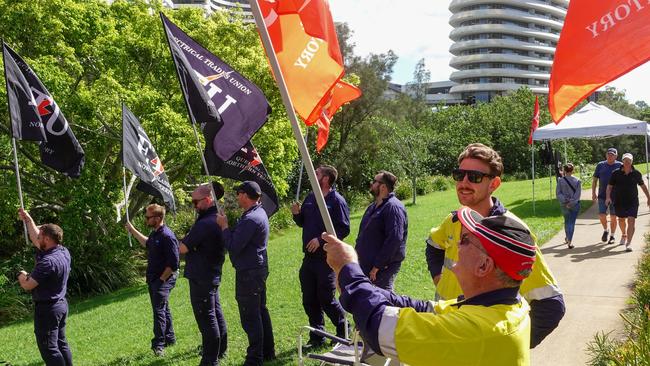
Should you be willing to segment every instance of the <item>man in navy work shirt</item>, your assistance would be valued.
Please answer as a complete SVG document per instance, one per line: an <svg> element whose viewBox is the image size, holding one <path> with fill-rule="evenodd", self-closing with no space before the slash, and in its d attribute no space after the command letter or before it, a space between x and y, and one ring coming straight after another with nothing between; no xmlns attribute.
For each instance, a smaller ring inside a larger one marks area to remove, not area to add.
<svg viewBox="0 0 650 366"><path fill-rule="evenodd" d="M152 349L157 356L163 356L165 347L175 344L176 340L173 327L171 312L169 306L169 296L171 291L175 286L179 264L179 251L177 238L164 221L166 211L164 207L156 204L151 204L146 207L145 214L145 224L153 230L148 237L133 227L131 223L127 222L125 227L147 251L147 263L146 276L153 313L153 330L154 336L151 342Z"/></svg>
<svg viewBox="0 0 650 366"><path fill-rule="evenodd" d="M604 231L600 241L615 244L615 239L614 235L617 227L617 217L615 211L615 203L606 204L606 192L608 184L614 170L619 169L622 165L621 161L616 160L618 151L614 148L608 148L606 156L606 160L599 162L596 167L593 177L592 188L592 200L598 200L599 219ZM607 222L607 212L609 209L611 231L608 233ZM598 193L596 195L596 189L598 189Z"/></svg>
<svg viewBox="0 0 650 366"><path fill-rule="evenodd" d="M302 236L304 259L299 273L302 295L302 301L305 312L308 317L310 326L317 329L324 330L323 310L336 327L336 335L345 339L345 312L335 297L336 286L334 271L326 264L326 254L322 247L324 241L320 235L326 230L313 192L310 192L305 199L301 208L300 203L295 203L291 208L294 222L303 229ZM334 166L324 165L316 169L316 175L330 216L337 236L341 240L348 236L350 229L349 210L346 200L332 187L336 182L338 174ZM312 333L310 337L310 346L316 346L323 344L326 339Z"/></svg>
<svg viewBox="0 0 650 366"><path fill-rule="evenodd" d="M274 340L271 321L268 309L266 305L266 282L268 275L267 245L269 236L269 224L267 216L259 201L261 196L261 190L258 184L252 181L245 181L236 188L238 204L244 211L234 228L229 229L227 217L222 214L218 215L217 222L223 231L225 245L236 273L235 288L235 295L238 305L242 326L248 337L249 344L244 365L248 366L257 365L262 365L263 361L275 359Z"/></svg>
<svg viewBox="0 0 650 366"><path fill-rule="evenodd" d="M211 185L203 184L197 187L191 194L193 204L198 216L195 223L180 244L180 253L185 255L185 263L184 276L189 280L190 298L195 318L202 336L202 351L201 366L211 366L218 365L218 360L224 356L227 346L227 334L225 318L222 311L219 296L219 287L221 280L222 267L225 259L225 251L222 231L216 223L217 208L213 199L213 190L215 199L221 198L224 192L222 186L216 182Z"/></svg>
<svg viewBox="0 0 650 366"><path fill-rule="evenodd" d="M397 182L397 177L388 171L380 171L374 178L371 184L370 191L376 199L366 210L361 222L355 248L359 257L359 262L364 274L369 278L374 285L388 290L392 290L395 277L399 271L405 256L408 227L407 215L404 205L395 195L393 191Z"/></svg>
<svg viewBox="0 0 650 366"><path fill-rule="evenodd" d="M21 287L27 291L31 291L33 300L35 304L34 323L34 331L38 347L42 358L47 366L73 366L71 352L66 339L65 333L68 305L66 298L67 284L70 272L71 258L69 251L62 245L63 231L57 224L45 224L37 227L31 216L24 209L19 209L18 213L21 220L26 224L31 241L37 249L35 260L35 266L31 274L21 270L18 279Z"/></svg>

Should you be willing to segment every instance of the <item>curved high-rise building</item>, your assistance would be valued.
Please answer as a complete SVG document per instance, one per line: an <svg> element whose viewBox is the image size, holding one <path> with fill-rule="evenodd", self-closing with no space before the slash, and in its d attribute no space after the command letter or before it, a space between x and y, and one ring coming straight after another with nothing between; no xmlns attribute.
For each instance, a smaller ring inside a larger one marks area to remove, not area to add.
<svg viewBox="0 0 650 366"><path fill-rule="evenodd" d="M450 66L457 70L451 74L450 79L457 84L451 87L450 93L459 94L463 100L489 101L493 96L525 86L529 87L534 93L547 94L551 67L556 47L566 14L569 0L453 0L448 8L451 12L450 25L454 28L450 34L450 39L454 42L450 49L452 56Z"/></svg>
<svg viewBox="0 0 650 366"><path fill-rule="evenodd" d="M254 23L254 20L248 0L163 0L163 4L170 7L175 8L190 6L203 8L207 15L217 11L225 11L231 14L235 14L241 17L242 20L247 23Z"/></svg>
<svg viewBox="0 0 650 366"><path fill-rule="evenodd" d="M210 0L209 3L210 9L213 11L227 11L232 14L236 14L242 17L245 22L254 22L254 20L249 2L246 0Z"/></svg>

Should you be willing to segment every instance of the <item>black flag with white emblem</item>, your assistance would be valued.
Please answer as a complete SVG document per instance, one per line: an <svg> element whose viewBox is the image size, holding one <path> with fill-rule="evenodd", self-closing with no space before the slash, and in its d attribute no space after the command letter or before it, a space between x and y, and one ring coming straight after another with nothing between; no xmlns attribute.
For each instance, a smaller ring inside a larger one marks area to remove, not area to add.
<svg viewBox="0 0 650 366"><path fill-rule="evenodd" d="M147 135L138 120L128 108L123 103L122 110L123 126L122 157L124 166L136 175L140 180L136 188L146 193L162 199L171 211L175 211L175 203L173 193L162 163Z"/></svg>

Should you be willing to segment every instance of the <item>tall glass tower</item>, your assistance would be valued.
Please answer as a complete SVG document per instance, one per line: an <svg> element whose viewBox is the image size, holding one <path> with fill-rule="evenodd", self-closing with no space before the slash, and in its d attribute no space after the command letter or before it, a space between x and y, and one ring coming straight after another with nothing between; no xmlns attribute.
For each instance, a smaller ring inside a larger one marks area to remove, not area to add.
<svg viewBox="0 0 650 366"><path fill-rule="evenodd" d="M460 94L463 99L470 101L488 101L493 97L524 86L529 87L534 93L547 94L551 67L556 47L566 14L569 0L452 0L449 8L452 13L449 24L454 28L449 36L453 42L450 51L453 56L449 64L456 70L451 74L450 79L456 83L449 91L454 94Z"/></svg>

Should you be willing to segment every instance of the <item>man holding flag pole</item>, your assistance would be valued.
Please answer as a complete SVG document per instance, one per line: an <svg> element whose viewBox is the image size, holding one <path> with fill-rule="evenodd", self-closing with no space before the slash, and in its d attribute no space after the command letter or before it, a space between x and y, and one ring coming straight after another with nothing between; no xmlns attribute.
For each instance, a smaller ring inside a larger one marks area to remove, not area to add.
<svg viewBox="0 0 650 366"><path fill-rule="evenodd" d="M12 134L12 144L16 177L21 209L24 209L22 190L17 153L16 139L23 140L38 141L42 164L73 178L79 177L84 163L84 152L72 132L66 119L53 98L38 77L21 57L5 43L2 41L4 67L9 111ZM29 243L26 226L25 228L25 241Z"/></svg>
<svg viewBox="0 0 650 366"><path fill-rule="evenodd" d="M319 151L325 145L330 119L341 105L360 96L360 90L342 81L344 68L333 21L327 0L299 1L289 1L249 0L259 33L280 91L292 128L304 164L327 232L335 236L335 230L324 200L312 162L294 111L298 112L308 125L319 124Z"/></svg>

